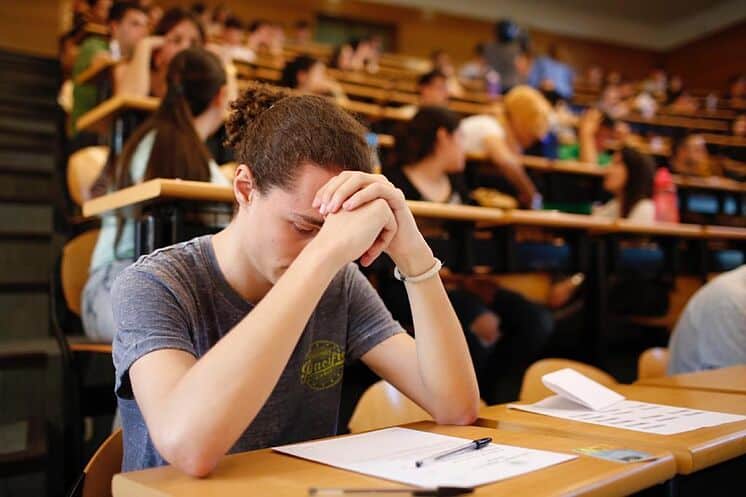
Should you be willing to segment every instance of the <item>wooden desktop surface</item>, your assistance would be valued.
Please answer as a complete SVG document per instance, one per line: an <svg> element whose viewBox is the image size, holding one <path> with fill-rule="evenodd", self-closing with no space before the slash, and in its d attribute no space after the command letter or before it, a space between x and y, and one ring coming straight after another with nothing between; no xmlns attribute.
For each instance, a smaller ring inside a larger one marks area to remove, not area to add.
<svg viewBox="0 0 746 497"><path fill-rule="evenodd" d="M679 473L688 474L736 457L746 455L746 421L705 428L674 435L658 435L567 420L510 409L505 404L481 408L478 424L486 426L532 433L536 431L571 437L588 437L599 443L610 443L633 449L643 446L654 446L671 451L676 459ZM746 415L746 396L722 393L632 385L620 385L614 389L632 400L737 414Z"/></svg>
<svg viewBox="0 0 746 497"><path fill-rule="evenodd" d="M103 102L80 117L77 122L77 129L81 131L96 131L100 133L105 133L112 119L118 114L124 111L131 110L152 112L158 107L160 100L155 97L137 97L125 95L113 97Z"/></svg>
<svg viewBox="0 0 746 497"><path fill-rule="evenodd" d="M111 60L107 60L96 64L92 64L87 68L76 76L74 81L76 85L90 84L96 82L98 78L108 76L110 69L114 67L117 63L117 62Z"/></svg>
<svg viewBox="0 0 746 497"><path fill-rule="evenodd" d="M669 388L677 388L695 390L699 390L739 394L746 395L746 365L735 366L717 369L663 377L642 379L637 382L636 385L659 386Z"/></svg>
<svg viewBox="0 0 746 497"><path fill-rule="evenodd" d="M506 210L489 208L409 201L410 207L415 216L478 222L493 225L506 225L533 226L554 229L575 229L606 233L614 232L647 235L664 235L691 238L707 237L729 239L746 239L746 229L663 223L638 223L627 221L618 221L590 216L548 211ZM233 202L233 192L231 187L199 182L168 179L154 179L86 202L83 207L83 216L93 216L124 207L165 198L227 203Z"/></svg>
<svg viewBox="0 0 746 497"><path fill-rule="evenodd" d="M211 476L203 479L190 478L171 467L165 467L115 475L113 485L113 497L158 497L177 496L184 497L214 495L225 497L253 495L269 495L278 497L307 495L309 487L349 487L402 488L401 484L355 473L278 453L266 449L229 456L223 459ZM538 497L547 496L602 496L611 497L627 495L663 482L675 475L675 461L667 450L654 448L650 450L659 457L654 461L631 464L622 464L585 456L541 470L480 487L474 493L478 496L529 495ZM408 427L469 439L491 436L494 442L573 454L574 449L595 445L596 441L590 439L558 437L540 433L524 433L471 426L438 426L431 422L422 422Z"/></svg>

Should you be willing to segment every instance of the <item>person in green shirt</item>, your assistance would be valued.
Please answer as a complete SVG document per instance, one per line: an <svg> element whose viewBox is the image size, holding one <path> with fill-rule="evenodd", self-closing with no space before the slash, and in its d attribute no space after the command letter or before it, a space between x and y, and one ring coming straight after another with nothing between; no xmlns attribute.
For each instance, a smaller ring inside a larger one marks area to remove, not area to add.
<svg viewBox="0 0 746 497"><path fill-rule="evenodd" d="M130 58L137 42L148 35L148 17L147 12L138 2L128 1L114 3L109 13L109 25L111 36L111 40L96 36L92 36L86 39L81 45L73 67L72 75L73 79L90 67L110 61ZM71 115L71 135L76 137L77 131L75 125L78 118L96 105L97 95L96 85L91 84L75 85L73 91L73 105Z"/></svg>
<svg viewBox="0 0 746 497"><path fill-rule="evenodd" d="M583 114L578 124L578 142L560 145L558 151L558 160L577 160L588 163L592 163L604 166L611 164L613 155L608 149L607 144L611 141L622 142L629 133L629 128L627 124L613 119L596 108L589 108Z"/></svg>

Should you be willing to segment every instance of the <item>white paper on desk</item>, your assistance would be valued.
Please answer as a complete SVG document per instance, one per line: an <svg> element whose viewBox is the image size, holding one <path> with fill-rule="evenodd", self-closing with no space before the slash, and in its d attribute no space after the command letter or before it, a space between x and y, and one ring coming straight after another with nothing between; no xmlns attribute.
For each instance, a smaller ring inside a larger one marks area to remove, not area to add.
<svg viewBox="0 0 746 497"><path fill-rule="evenodd" d="M530 405L516 404L509 404L509 408L570 420L661 435L669 435L737 421L746 420L745 416L655 404L629 400L573 370L566 369L545 375L542 379L546 386L559 394ZM614 396L609 395L605 390L611 392ZM591 406L604 406L595 409Z"/></svg>
<svg viewBox="0 0 746 497"><path fill-rule="evenodd" d="M625 397L598 383L570 368L566 368L547 374L542 377L542 381L545 386L560 396L582 405L590 409L598 410L607 408L625 399Z"/></svg>
<svg viewBox="0 0 746 497"><path fill-rule="evenodd" d="M389 480L422 487L450 486L473 487L516 476L574 459L574 455L537 450L507 445L491 444L479 450L470 451L416 468L415 461L464 445L470 440L421 431L402 428L389 428L381 430L345 437L291 445L273 448L278 452L318 462L339 468Z"/></svg>

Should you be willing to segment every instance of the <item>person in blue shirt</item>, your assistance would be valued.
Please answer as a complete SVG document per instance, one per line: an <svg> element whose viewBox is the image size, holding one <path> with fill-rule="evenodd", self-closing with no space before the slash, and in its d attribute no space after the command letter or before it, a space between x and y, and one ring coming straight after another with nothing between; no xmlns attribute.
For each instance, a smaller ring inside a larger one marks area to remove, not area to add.
<svg viewBox="0 0 746 497"><path fill-rule="evenodd" d="M549 47L546 55L539 57L533 62L528 78L528 84L542 91L548 99L552 102L559 99L570 100L573 95L573 85L575 74L571 67L561 61L560 50L558 46L554 44Z"/></svg>

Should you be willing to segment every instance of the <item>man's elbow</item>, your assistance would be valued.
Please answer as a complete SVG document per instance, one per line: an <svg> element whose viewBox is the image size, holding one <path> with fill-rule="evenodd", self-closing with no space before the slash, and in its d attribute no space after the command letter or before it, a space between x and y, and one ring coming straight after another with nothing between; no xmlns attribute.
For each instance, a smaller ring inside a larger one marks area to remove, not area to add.
<svg viewBox="0 0 746 497"><path fill-rule="evenodd" d="M479 407L479 400L477 396L475 399L459 403L437 413L434 417L434 419L437 424L449 425L469 425L474 423L478 417Z"/></svg>
<svg viewBox="0 0 746 497"><path fill-rule="evenodd" d="M220 457L215 455L208 447L202 446L195 442L194 438L186 434L181 435L170 429L170 433L165 433L159 437L154 437L154 441L157 449L164 459L172 465L187 475L198 478L202 478L208 476L216 467Z"/></svg>

